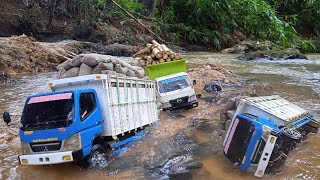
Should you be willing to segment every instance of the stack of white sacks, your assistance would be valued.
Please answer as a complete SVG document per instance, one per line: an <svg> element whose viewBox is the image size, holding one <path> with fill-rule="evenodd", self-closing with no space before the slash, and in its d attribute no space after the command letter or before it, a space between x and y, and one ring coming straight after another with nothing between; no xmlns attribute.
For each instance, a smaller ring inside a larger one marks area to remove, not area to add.
<svg viewBox="0 0 320 180"><path fill-rule="evenodd" d="M85 75L96 74L100 74L115 75L121 77L134 77L142 79L147 79L143 68L138 66L134 66L116 57L108 55L95 54L82 54L74 56L72 59L68 59L57 67L59 71L58 78L59 79L80 76Z"/></svg>

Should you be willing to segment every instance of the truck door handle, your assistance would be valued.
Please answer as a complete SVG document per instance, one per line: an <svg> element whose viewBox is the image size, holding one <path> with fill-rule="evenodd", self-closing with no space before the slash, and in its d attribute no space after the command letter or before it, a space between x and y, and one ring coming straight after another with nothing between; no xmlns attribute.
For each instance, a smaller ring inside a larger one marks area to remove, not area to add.
<svg viewBox="0 0 320 180"><path fill-rule="evenodd" d="M100 125L101 123L101 121L99 121L95 123L97 124L95 125Z"/></svg>

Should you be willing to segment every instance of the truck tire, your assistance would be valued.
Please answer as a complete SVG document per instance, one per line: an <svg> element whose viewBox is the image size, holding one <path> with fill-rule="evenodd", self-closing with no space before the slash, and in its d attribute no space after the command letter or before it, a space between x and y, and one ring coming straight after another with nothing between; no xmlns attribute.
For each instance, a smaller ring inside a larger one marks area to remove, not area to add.
<svg viewBox="0 0 320 180"><path fill-rule="evenodd" d="M109 158L106 150L103 146L99 144L95 144L92 148L91 152L86 161L89 165L90 166L96 168L104 168L108 165L109 161Z"/></svg>
<svg viewBox="0 0 320 180"><path fill-rule="evenodd" d="M314 133L318 133L319 131L319 129L313 126L311 126L308 124L307 124L302 127L308 132Z"/></svg>
<svg viewBox="0 0 320 180"><path fill-rule="evenodd" d="M290 128L286 127L283 127L281 130L282 134L283 134L288 138L293 140L297 142L300 142L302 137L301 133L295 129Z"/></svg>
<svg viewBox="0 0 320 180"><path fill-rule="evenodd" d="M319 128L320 126L320 122L314 119L313 119L308 123L307 124L307 125L315 128Z"/></svg>

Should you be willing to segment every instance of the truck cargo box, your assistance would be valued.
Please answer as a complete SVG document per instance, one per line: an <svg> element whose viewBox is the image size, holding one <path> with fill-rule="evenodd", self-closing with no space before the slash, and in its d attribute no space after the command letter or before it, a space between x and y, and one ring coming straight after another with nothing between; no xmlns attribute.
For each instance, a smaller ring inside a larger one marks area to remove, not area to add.
<svg viewBox="0 0 320 180"><path fill-rule="evenodd" d="M52 91L72 90L83 89L94 89L97 93L105 127L102 136L116 136L142 127L146 125L151 124L158 120L158 115L156 101L156 86L154 81L149 80L145 80L123 77L111 76L103 74L92 74L94 75L89 75L57 80L50 82L49 85Z"/></svg>
<svg viewBox="0 0 320 180"><path fill-rule="evenodd" d="M186 65L185 60L175 60L177 61L166 62L149 66L145 68L146 75L152 80L156 79L157 78L181 72L186 72Z"/></svg>
<svg viewBox="0 0 320 180"><path fill-rule="evenodd" d="M246 113L253 114L257 116L260 116L273 121L274 122L279 126L294 126L296 121L308 115L308 111L296 105L277 95L273 96L251 97L245 98L241 100L239 105L237 108L235 115L242 113Z"/></svg>

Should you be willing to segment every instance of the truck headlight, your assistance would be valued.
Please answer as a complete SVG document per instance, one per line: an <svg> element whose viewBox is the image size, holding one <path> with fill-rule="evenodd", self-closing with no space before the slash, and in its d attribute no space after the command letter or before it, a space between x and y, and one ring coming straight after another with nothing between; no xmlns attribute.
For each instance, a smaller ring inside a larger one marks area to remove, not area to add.
<svg viewBox="0 0 320 180"><path fill-rule="evenodd" d="M63 151L76 151L81 149L81 137L80 133L78 133L65 140L64 145Z"/></svg>
<svg viewBox="0 0 320 180"><path fill-rule="evenodd" d="M188 102L197 101L196 95L193 95L189 97Z"/></svg>
<svg viewBox="0 0 320 180"><path fill-rule="evenodd" d="M272 132L272 128L268 127L270 126L263 125L262 132L262 136L265 141L267 141L269 136L270 136L271 132Z"/></svg>
<svg viewBox="0 0 320 180"><path fill-rule="evenodd" d="M21 146L22 154L31 154L31 150L28 144L22 141L21 142Z"/></svg>

